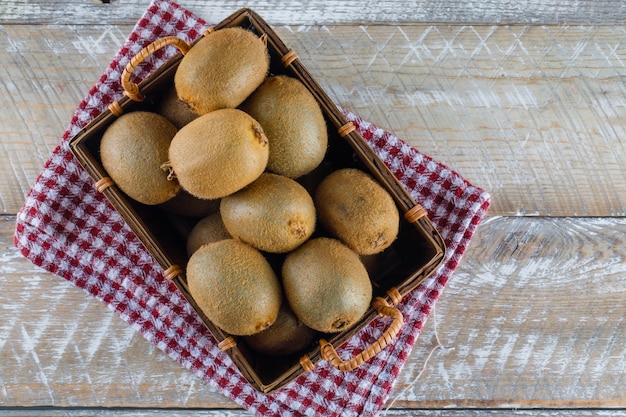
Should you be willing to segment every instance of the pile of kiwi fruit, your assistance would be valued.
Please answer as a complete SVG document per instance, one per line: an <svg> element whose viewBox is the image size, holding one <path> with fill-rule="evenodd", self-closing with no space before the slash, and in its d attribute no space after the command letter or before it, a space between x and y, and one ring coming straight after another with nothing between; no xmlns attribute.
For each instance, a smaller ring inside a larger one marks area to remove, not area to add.
<svg viewBox="0 0 626 417"><path fill-rule="evenodd" d="M250 349L269 356L289 355L307 348L316 337L348 330L362 318L371 303L373 288L364 260L387 249L398 236L399 214L391 195L369 174L355 167L323 171L312 187L310 179L328 152L328 132L325 117L313 94L295 77L270 73L270 55L263 37L242 27L229 27L207 34L184 55L175 73L173 85L151 111L134 111L120 116L105 131L99 148L103 166L120 189L135 201L195 219L186 236L186 276L189 293L207 318L224 332L243 338Z"/></svg>

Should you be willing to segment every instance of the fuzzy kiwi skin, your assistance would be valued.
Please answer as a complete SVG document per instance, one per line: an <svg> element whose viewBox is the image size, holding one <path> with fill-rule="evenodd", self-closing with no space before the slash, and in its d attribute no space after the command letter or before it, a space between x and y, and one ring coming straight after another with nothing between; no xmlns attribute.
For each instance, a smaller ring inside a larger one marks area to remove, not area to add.
<svg viewBox="0 0 626 417"><path fill-rule="evenodd" d="M196 251L190 258L187 265L187 280L190 294L198 306L211 322L229 334L243 336L254 334L264 330L276 321L282 301L282 290L279 280L270 265L261 253L245 243L232 239L227 239L205 245Z"/></svg>
<svg viewBox="0 0 626 417"><path fill-rule="evenodd" d="M297 178L310 172L321 163L326 153L328 142L326 122L317 101L307 88L297 79L283 75L267 77L258 89L239 107L258 121L262 126L270 144L270 152L267 170L292 178Z"/></svg>
<svg viewBox="0 0 626 417"><path fill-rule="evenodd" d="M271 356L286 356L297 352L307 347L313 340L318 332L304 325L292 312L287 303L282 303L277 320L273 324L263 331L253 335L245 337L247 344L255 351Z"/></svg>
<svg viewBox="0 0 626 417"><path fill-rule="evenodd" d="M162 169L162 165L168 160L168 149L173 138L177 131L176 127L164 117L153 112L137 111L124 114L117 119L105 130L100 143L100 155L103 166L111 178L119 188L131 198L146 205L155 205L163 203L173 198L180 188L177 182L168 179L168 173Z"/></svg>
<svg viewBox="0 0 626 417"><path fill-rule="evenodd" d="M199 116L199 115L189 108L189 106L178 97L175 87L171 86L167 91L159 103L156 112L166 118L179 129Z"/></svg>
<svg viewBox="0 0 626 417"><path fill-rule="evenodd" d="M245 112L237 109L220 109L201 116L181 128L172 140L169 150L169 164L182 188L199 199L217 199L236 192L258 178L266 168L269 152L269 146L260 124Z"/></svg>
<svg viewBox="0 0 626 417"><path fill-rule="evenodd" d="M397 237L399 226L399 212L391 195L372 177L363 171L352 168L345 168L333 172L324 178L316 190L314 198L320 224L334 236L341 240L360 255L370 255L382 252L392 244Z"/></svg>
<svg viewBox="0 0 626 417"><path fill-rule="evenodd" d="M174 77L175 87L179 98L198 114L204 114L220 108L236 108L264 81L269 69L269 55L265 42L252 32L240 27L232 27L218 30L209 34L198 41L181 60Z"/></svg>
<svg viewBox="0 0 626 417"><path fill-rule="evenodd" d="M285 297L294 313L305 325L321 332L332 333L344 331L356 323L366 312L371 302L372 294L372 286L367 272L357 254L338 240L325 237L318 237L310 240L291 253L287 255L282 267L282 279Z"/></svg>
<svg viewBox="0 0 626 417"><path fill-rule="evenodd" d="M207 244L231 238L222 221L221 215L218 211L203 218L196 223L188 235L186 244L187 254L190 256L201 247Z"/></svg>
<svg viewBox="0 0 626 417"><path fill-rule="evenodd" d="M295 180L276 174L265 172L255 181L241 190L222 199L220 205L220 211L225 227L232 236L245 242L262 251L273 253L284 253L294 249L303 243L311 236L315 229L316 215L313 200L309 193L299 184Z"/></svg>

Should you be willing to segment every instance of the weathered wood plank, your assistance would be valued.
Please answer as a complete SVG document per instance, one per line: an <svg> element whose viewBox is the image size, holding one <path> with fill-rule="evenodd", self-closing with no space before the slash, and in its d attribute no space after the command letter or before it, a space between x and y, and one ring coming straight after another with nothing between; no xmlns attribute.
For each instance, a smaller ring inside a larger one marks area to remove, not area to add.
<svg viewBox="0 0 626 417"><path fill-rule="evenodd" d="M436 350L419 380L415 380L424 363L414 358L425 358L439 343L432 333L425 333L414 351L396 386L396 398L389 401L393 406L426 407L582 408L622 407L626 406L626 321L623 314L626 303L626 219L518 218L490 218L481 228L469 248L469 254L448 285L430 319L431 331L436 323L442 347Z"/></svg>
<svg viewBox="0 0 626 417"><path fill-rule="evenodd" d="M626 104L624 94L626 51L619 45L626 41L626 29L621 26L576 27L536 26L454 26L413 25L407 26L367 26L278 27L279 34L296 52L339 107L345 107L405 140L424 152L449 165L477 185L483 186L493 194L492 215L619 216L626 214L626 143ZM0 182L0 212L14 214L67 125L76 106L99 76L132 28L128 26L49 26L9 25L0 27L0 43L8 46L0 51L0 138L0 163L7 168Z"/></svg>
<svg viewBox="0 0 626 417"><path fill-rule="evenodd" d="M448 284L397 381L387 406L394 410L401 407L424 409L469 408L560 408L626 408L626 321L623 316L626 297L626 219L491 217L479 229L463 261ZM12 247L13 216L0 217L0 401L1 406L105 407L176 408L238 408L235 404L221 396L155 348L96 301L64 281L36 269ZM425 361L440 340L442 345Z"/></svg>
<svg viewBox="0 0 626 417"><path fill-rule="evenodd" d="M581 28L522 26L418 26L404 27L359 27L309 28L307 35L293 38L293 48L302 52L303 59L337 103L405 139L412 145L452 167L476 184L483 186L493 194L492 214L565 216L572 215L610 216L626 214L626 146L622 138L625 134L622 75L626 68L616 60L621 54L613 47L624 32L616 27Z"/></svg>
<svg viewBox="0 0 626 417"><path fill-rule="evenodd" d="M359 1L349 0L340 2L315 0L297 1L292 0L281 2L278 8L275 2L265 0L241 2L224 1L180 0L179 4L207 19L218 21L241 7L251 7L272 24L286 24L303 25L335 23L365 23L369 24L394 23L452 23L475 24L509 23L556 24L622 23L626 17L626 9L621 1L614 0L532 0L521 3L511 0L489 0L478 2L451 0L444 2L432 0L418 2L406 0ZM109 1L105 2L96 0L76 2L69 0L52 1L4 0L0 5L0 24L22 23L85 24L125 24L134 22L149 5L149 0Z"/></svg>
<svg viewBox="0 0 626 417"><path fill-rule="evenodd" d="M15 213L23 203L24 196L33 184L43 165L68 126L78 104L96 82L133 27L99 27L95 30L84 31L79 27L51 26L16 26L0 26L0 44L5 45L0 50L0 159L4 174L0 180L0 213Z"/></svg>

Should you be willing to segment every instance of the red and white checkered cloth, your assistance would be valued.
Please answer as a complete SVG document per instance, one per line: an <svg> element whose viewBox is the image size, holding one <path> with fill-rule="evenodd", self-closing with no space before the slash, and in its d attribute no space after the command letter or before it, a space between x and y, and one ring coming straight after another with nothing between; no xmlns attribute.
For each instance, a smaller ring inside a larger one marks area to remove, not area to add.
<svg viewBox="0 0 626 417"><path fill-rule="evenodd" d="M165 0L154 0L100 79L81 103L57 148L53 152L28 195L24 206L17 216L15 244L33 263L73 283L101 301L161 350L243 407L258 415L305 416L374 416L380 412L433 304L456 267L481 219L485 216L489 203L489 195L444 165L414 149L398 138L345 110L346 117L355 123L361 134L424 208L446 241L448 250L445 262L430 279L404 299L399 306L405 318L405 325L395 341L374 358L354 371L342 373L322 360L311 373L305 373L279 391L270 395L260 394L246 382L228 356L218 348L215 341L174 285L163 277L163 271L103 195L96 191L91 180L69 151L68 141L123 92L119 79L124 66L143 47L161 37L175 35L189 42L199 37L208 24L178 5ZM350 339L339 351L347 356L356 354L377 339L386 326L384 320L375 320ZM177 52L169 47L158 52L136 71L140 80Z"/></svg>

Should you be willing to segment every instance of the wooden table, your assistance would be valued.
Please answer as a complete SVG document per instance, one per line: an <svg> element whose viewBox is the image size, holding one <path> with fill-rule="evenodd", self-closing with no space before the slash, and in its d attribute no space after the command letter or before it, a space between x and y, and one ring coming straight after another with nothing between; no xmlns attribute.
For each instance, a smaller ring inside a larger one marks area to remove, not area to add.
<svg viewBox="0 0 626 417"><path fill-rule="evenodd" d="M383 416L622 416L626 411L626 103L626 9L621 2L606 0L461 1L329 1L241 2L185 0L179 4L215 23L243 5L255 9L298 54L332 99L339 105L388 130L457 171L492 194L492 206L459 267L442 294L396 384ZM100 303L63 280L37 269L13 248L14 215L83 96L99 76L147 6L147 1L1 0L0 13L0 212L0 414L10 416L148 416L241 416L249 414L201 382L145 340Z"/></svg>

